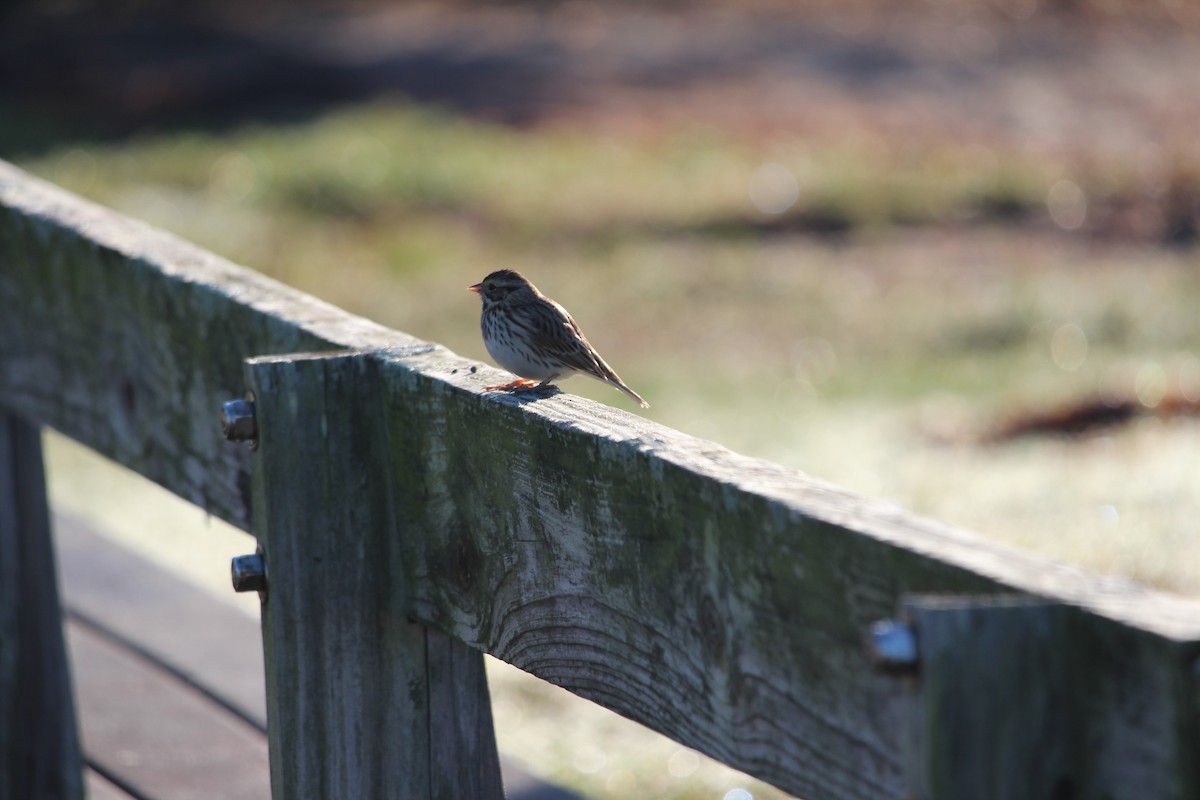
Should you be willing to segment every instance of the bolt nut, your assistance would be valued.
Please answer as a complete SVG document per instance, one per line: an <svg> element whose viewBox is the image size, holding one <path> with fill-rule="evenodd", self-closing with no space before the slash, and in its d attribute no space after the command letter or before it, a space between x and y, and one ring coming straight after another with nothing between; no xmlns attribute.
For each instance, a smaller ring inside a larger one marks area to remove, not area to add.
<svg viewBox="0 0 1200 800"><path fill-rule="evenodd" d="M879 672L892 675L915 675L919 665L919 655L917 638L913 627L909 624L892 620L883 620L872 624L866 638L866 647L873 666Z"/></svg>
<svg viewBox="0 0 1200 800"><path fill-rule="evenodd" d="M254 401L246 399L239 399L223 403L221 414L222 431L226 439L232 442L247 442L254 446L257 442L257 430Z"/></svg>
<svg viewBox="0 0 1200 800"><path fill-rule="evenodd" d="M239 556L232 559L231 566L231 575L233 588L237 592L247 592L256 591L262 593L266 591L267 587L266 565L262 552L254 553L256 554Z"/></svg>

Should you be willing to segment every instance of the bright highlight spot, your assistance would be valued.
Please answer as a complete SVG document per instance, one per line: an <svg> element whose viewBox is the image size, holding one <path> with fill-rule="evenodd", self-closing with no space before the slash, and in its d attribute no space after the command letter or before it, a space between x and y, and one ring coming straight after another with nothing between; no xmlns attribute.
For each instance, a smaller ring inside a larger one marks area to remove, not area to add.
<svg viewBox="0 0 1200 800"><path fill-rule="evenodd" d="M753 795L748 791L740 787L729 790L723 797L723 800L753 800Z"/></svg>
<svg viewBox="0 0 1200 800"><path fill-rule="evenodd" d="M1166 395L1168 381L1165 372L1161 366L1153 361L1145 364L1139 369L1135 382L1135 392L1142 405L1148 408L1156 408Z"/></svg>
<svg viewBox="0 0 1200 800"><path fill-rule="evenodd" d="M749 184L749 197L759 211L769 214L780 214L792 207L799 197L799 185L794 175L788 168L776 163L763 163L751 176Z"/></svg>
<svg viewBox="0 0 1200 800"><path fill-rule="evenodd" d="M57 169L68 178L72 187L79 191L84 191L90 187L94 181L96 173L96 159L87 149L75 148L62 155L58 160Z"/></svg>
<svg viewBox="0 0 1200 800"><path fill-rule="evenodd" d="M1200 402L1200 360L1193 356L1189 355L1184 357L1178 368L1178 380L1180 392L1188 402Z"/></svg>
<svg viewBox="0 0 1200 800"><path fill-rule="evenodd" d="M814 337L801 339L793 349L794 374L797 380L806 381L814 385L822 384L831 377L836 369L838 360L832 345L824 339Z"/></svg>
<svg viewBox="0 0 1200 800"><path fill-rule="evenodd" d="M1052 359L1058 368L1068 371L1076 371L1082 366L1086 359L1088 351L1088 342L1086 334L1079 326L1073 323L1068 323L1059 327L1052 336L1050 346Z"/></svg>
<svg viewBox="0 0 1200 800"><path fill-rule="evenodd" d="M1087 200L1082 190L1075 182L1065 179L1061 179L1051 186L1047 196L1047 208L1052 219L1060 227L1066 230L1076 230L1083 225L1087 217Z"/></svg>
<svg viewBox="0 0 1200 800"><path fill-rule="evenodd" d="M684 778L691 776L698 768L700 764L700 758L694 751L681 749L674 753L668 761L668 771L673 777Z"/></svg>
<svg viewBox="0 0 1200 800"><path fill-rule="evenodd" d="M585 745L576 752L573 762L575 769L584 774L595 774L604 768L607 762L607 757L604 751L594 745Z"/></svg>
<svg viewBox="0 0 1200 800"><path fill-rule="evenodd" d="M247 197L254 188L258 179L258 171L253 161L241 151L234 151L224 155L215 161L210 169L209 180L209 191L215 198L228 202L237 202Z"/></svg>

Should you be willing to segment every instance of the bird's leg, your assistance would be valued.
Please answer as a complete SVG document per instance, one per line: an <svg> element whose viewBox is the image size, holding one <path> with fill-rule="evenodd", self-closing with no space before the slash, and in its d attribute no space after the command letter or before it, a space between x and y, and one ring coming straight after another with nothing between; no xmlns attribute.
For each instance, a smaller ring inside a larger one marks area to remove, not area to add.
<svg viewBox="0 0 1200 800"><path fill-rule="evenodd" d="M515 392L530 393L536 392L551 386L552 382L561 377L559 374L554 374L539 383L529 379L519 378L507 384L502 385L485 387L485 391L495 390L499 390Z"/></svg>
<svg viewBox="0 0 1200 800"><path fill-rule="evenodd" d="M528 379L518 378L508 384L488 386L484 387L484 391L496 391L494 390L507 391L530 390L541 387L536 382Z"/></svg>

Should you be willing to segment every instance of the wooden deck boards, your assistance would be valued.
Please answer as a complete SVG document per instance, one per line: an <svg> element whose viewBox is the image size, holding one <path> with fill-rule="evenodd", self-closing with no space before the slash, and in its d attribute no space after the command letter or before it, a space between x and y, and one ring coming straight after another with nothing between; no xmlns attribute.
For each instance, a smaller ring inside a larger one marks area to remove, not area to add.
<svg viewBox="0 0 1200 800"><path fill-rule="evenodd" d="M202 800L218 797L228 800L262 800L270 797L266 737L243 721L180 682L176 676L143 659L112 640L74 622L68 626L68 641L74 670L83 745L87 760L145 797Z"/></svg>
<svg viewBox="0 0 1200 800"><path fill-rule="evenodd" d="M131 800L132 796L110 782L90 767L85 774L85 787L88 800Z"/></svg>
<svg viewBox="0 0 1200 800"><path fill-rule="evenodd" d="M61 513L54 518L63 602L69 619L101 631L177 674L180 680L212 695L212 699L265 732L266 722L261 635L258 622L229 606L217 602L208 594L92 531L85 522ZM253 541L247 536L248 550L253 550Z"/></svg>
<svg viewBox="0 0 1200 800"><path fill-rule="evenodd" d="M70 656L84 751L89 765L89 796L93 798L228 798L232 800L265 800L270 797L260 636L256 622L91 531L84 522L59 514L54 525Z"/></svg>
<svg viewBox="0 0 1200 800"><path fill-rule="evenodd" d="M59 513L54 520L62 599L67 617L66 629L84 752L88 763L87 786L90 800L185 800L220 797L226 800L270 800L261 634L257 622L92 531L85 521ZM578 800L576 795L539 781L506 758L502 766L509 800Z"/></svg>

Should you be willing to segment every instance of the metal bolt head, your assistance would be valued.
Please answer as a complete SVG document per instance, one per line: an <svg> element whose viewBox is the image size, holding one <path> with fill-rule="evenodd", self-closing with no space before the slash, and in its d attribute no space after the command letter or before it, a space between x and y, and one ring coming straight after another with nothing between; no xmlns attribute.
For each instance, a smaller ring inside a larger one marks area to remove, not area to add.
<svg viewBox="0 0 1200 800"><path fill-rule="evenodd" d="M264 556L261 552L250 555L244 555L233 558L231 564L231 575L233 587L236 592L245 592L256 591L261 593L266 591L267 586L266 566Z"/></svg>
<svg viewBox="0 0 1200 800"><path fill-rule="evenodd" d="M257 430L254 401L247 399L239 399L223 403L221 414L222 431L226 439L232 442L247 442L254 446L257 441Z"/></svg>
<svg viewBox="0 0 1200 800"><path fill-rule="evenodd" d="M881 620L871 625L866 638L866 647L873 666L879 672L895 675L912 675L916 673L919 665L919 655L917 639L913 627L909 624L893 620Z"/></svg>

